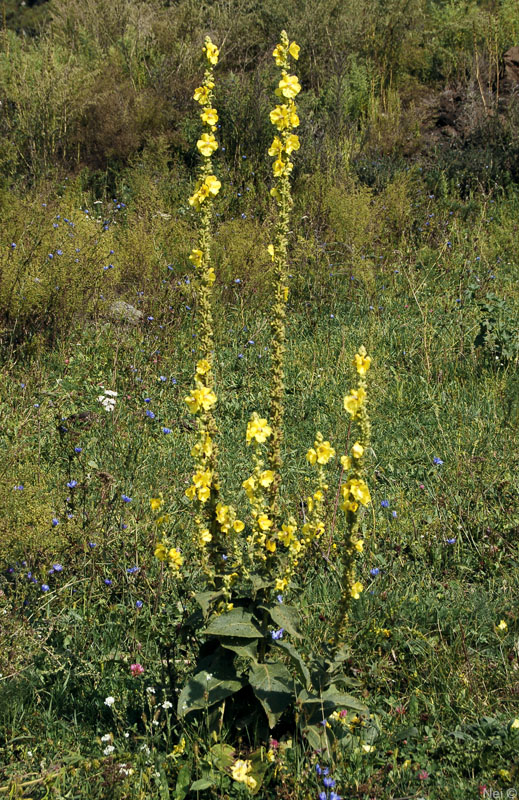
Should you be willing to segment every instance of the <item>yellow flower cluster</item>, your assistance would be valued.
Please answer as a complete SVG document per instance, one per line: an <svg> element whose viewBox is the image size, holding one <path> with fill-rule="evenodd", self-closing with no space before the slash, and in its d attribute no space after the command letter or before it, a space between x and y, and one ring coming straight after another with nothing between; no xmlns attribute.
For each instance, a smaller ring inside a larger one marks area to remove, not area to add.
<svg viewBox="0 0 519 800"><path fill-rule="evenodd" d="M196 380L196 389L190 391L190 394L186 397L184 399L189 408L190 412L194 414L198 413L202 408L205 411L209 411L216 404L217 400L216 396L213 390L208 387L203 385L199 380Z"/></svg>
<svg viewBox="0 0 519 800"><path fill-rule="evenodd" d="M175 548L168 548L164 541L157 544L155 551L155 555L160 561L167 562L169 567L174 571L178 573L183 563L183 557L180 552L180 551Z"/></svg>
<svg viewBox="0 0 519 800"><path fill-rule="evenodd" d="M270 156L275 158L273 165L273 173L276 178L290 175L293 165L289 158L292 152L297 151L300 147L299 137L291 131L299 125L299 118L297 114L297 107L294 100L302 89L297 76L288 73L289 63L289 56L297 60L299 56L299 47L295 42L289 43L286 32L282 30L281 41L272 52L277 66L282 68L281 75L276 94L283 102L277 105L270 113L271 122L279 133L274 139L268 152ZM273 196L280 200L281 194L278 188L274 188L272 192Z"/></svg>
<svg viewBox="0 0 519 800"><path fill-rule="evenodd" d="M260 418L258 414L255 411L247 426L246 439L248 445L254 440L258 443L265 443L268 437L272 434L272 430L266 419Z"/></svg>
<svg viewBox="0 0 519 800"><path fill-rule="evenodd" d="M210 197L214 197L218 194L221 187L221 182L213 175L207 175L202 181L198 181L195 192L188 200L189 204L197 210L199 210L204 200Z"/></svg>
<svg viewBox="0 0 519 800"><path fill-rule="evenodd" d="M249 760L242 760L238 759L231 768L231 776L235 781L243 783L252 791L257 785L257 781L249 774L252 768L252 762Z"/></svg>
<svg viewBox="0 0 519 800"><path fill-rule="evenodd" d="M317 440L314 444L314 448L310 448L307 453L306 457L310 464L314 465L317 463L321 465L327 464L335 455L335 450L333 449L328 441L321 441Z"/></svg>
<svg viewBox="0 0 519 800"><path fill-rule="evenodd" d="M205 160L201 172L201 177L197 184L194 194L189 199L189 204L199 212L205 200L216 197L220 190L221 184L217 177L212 173L211 157L218 148L218 143L214 135L217 129L218 115L217 110L212 106L214 84L212 70L212 66L216 65L218 61L219 50L212 42L210 38L206 37L203 50L209 63L209 68L205 73L203 84L195 89L193 97L202 107L200 117L204 125L208 127L209 131L203 132L197 142L197 148ZM204 253L198 250L200 262L196 264L197 256L193 257L196 251L192 251L192 259L196 265L200 267Z"/></svg>

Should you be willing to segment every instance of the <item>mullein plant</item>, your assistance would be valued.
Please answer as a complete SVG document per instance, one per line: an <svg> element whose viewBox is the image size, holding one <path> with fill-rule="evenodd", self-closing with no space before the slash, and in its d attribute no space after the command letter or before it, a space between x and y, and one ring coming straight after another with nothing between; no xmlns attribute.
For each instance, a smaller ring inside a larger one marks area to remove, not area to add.
<svg viewBox="0 0 519 800"><path fill-rule="evenodd" d="M197 143L202 159L196 189L188 203L200 214L199 241L189 256L197 271L200 320L199 350L193 386L185 400L198 425L197 440L192 450L195 466L186 495L193 502L196 527L194 546L206 578L203 590L195 595L206 623L203 634L215 646L210 650L211 668L207 665L207 649L195 673L179 694L179 715L216 704L248 684L273 727L301 690L311 691L310 672L294 646L282 640L284 630L298 639L297 611L286 605L285 595L295 588L295 577L302 558L325 533L326 466L335 456L335 449L318 432L306 458L317 471L315 490L306 498L306 514L299 528L294 516L285 516L280 501L283 431L285 320L288 295L288 242L290 229L292 156L301 146L295 130L300 124L295 100L301 89L297 75L291 74L290 59L298 60L299 48L284 31L272 54L281 73L276 92L278 100L269 117L276 131L268 153L273 159L274 185L271 192L279 212L272 242L267 249L273 264L272 356L269 420L254 412L246 428L246 444L252 449L253 472L243 483L250 507L247 523L238 518L235 508L223 501L217 466L215 407L217 403L213 373L214 343L211 296L215 275L210 256L213 202L221 187L210 158L219 146L215 137L218 115L214 105L213 67L218 61L218 48L206 37L204 49L208 64L202 85L195 90L194 99L203 107L200 116L205 129ZM356 580L355 561L361 549L359 509L371 502L364 476L364 455L369 443L369 422L366 410L366 374L371 361L362 347L355 357L360 384L344 400L345 408L359 425L359 439L343 462L349 477L341 489L348 530L342 551L343 589L334 640L335 651L344 635L351 599L359 597L363 586ZM179 575L183 556L163 537L156 546L155 554ZM281 648L303 682L300 686L285 665L275 656ZM334 710L338 694L331 701L319 700L319 709ZM161 511L162 497L151 499L152 510ZM240 666L229 660L229 651L241 656ZM317 707L307 696L308 710L309 719ZM160 515L157 523L168 522L167 515ZM274 686L272 698L265 685Z"/></svg>

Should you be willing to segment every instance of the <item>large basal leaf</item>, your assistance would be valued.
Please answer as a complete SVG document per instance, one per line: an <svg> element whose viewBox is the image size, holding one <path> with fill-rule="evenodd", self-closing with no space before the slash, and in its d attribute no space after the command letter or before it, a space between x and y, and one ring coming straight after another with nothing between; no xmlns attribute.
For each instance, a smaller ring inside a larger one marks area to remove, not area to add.
<svg viewBox="0 0 519 800"><path fill-rule="evenodd" d="M294 697L294 681L288 670L284 665L277 662L254 664L249 673L249 682L257 698L263 707L267 716L270 728L273 728Z"/></svg>
<svg viewBox="0 0 519 800"><path fill-rule="evenodd" d="M296 638L301 638L302 635L299 629L299 622L300 620L298 611L294 608L283 604L278 604L268 607L268 611L274 623Z"/></svg>
<svg viewBox="0 0 519 800"><path fill-rule="evenodd" d="M301 655L293 645L288 642L279 640L274 640L273 645L276 649L280 649L288 656L298 675L303 685L306 689L310 689L311 681L310 672Z"/></svg>
<svg viewBox="0 0 519 800"><path fill-rule="evenodd" d="M218 703L241 689L245 681L237 676L233 664L233 658L229 652L219 648L199 662L197 671L188 681L183 688L179 697L177 710L178 716L184 716L193 711L208 708Z"/></svg>
<svg viewBox="0 0 519 800"><path fill-rule="evenodd" d="M221 636L219 639L219 643L222 647L231 651L243 657L251 659L255 661L257 659L258 643L258 639L248 639L242 638Z"/></svg>
<svg viewBox="0 0 519 800"><path fill-rule="evenodd" d="M204 592L199 592L195 594L195 599L198 604L202 609L202 613L206 616L212 603L217 599L221 598L223 595L223 591L206 591Z"/></svg>
<svg viewBox="0 0 519 800"><path fill-rule="evenodd" d="M258 625L254 620L251 613L242 608L235 608L230 611L215 617L209 624L204 633L208 635L231 637L250 639L255 638L264 638Z"/></svg>

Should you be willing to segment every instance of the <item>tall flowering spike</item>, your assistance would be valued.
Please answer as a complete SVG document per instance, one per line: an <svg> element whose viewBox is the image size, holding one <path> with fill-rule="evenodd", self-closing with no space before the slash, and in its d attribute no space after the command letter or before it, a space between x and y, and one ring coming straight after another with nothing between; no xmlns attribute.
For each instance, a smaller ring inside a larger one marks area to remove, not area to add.
<svg viewBox="0 0 519 800"><path fill-rule="evenodd" d="M335 627L334 648L338 648L342 643L346 632L352 600L359 599L364 587L356 577L356 559L363 549L363 540L359 534L360 526L359 514L360 508L369 506L371 502L370 491L365 479L366 475L364 456L369 445L371 428L367 410L367 402L368 398L366 376L371 364L371 358L367 355L365 347L361 346L352 360L358 375L357 385L344 399L344 407L357 427L357 438L351 449L351 453L340 458L347 480L341 485L342 507L346 517L346 533L345 540L341 547L342 573L342 587L341 598Z"/></svg>
<svg viewBox="0 0 519 800"><path fill-rule="evenodd" d="M271 194L275 199L278 211L278 217L273 244L269 244L268 251L273 263L273 292L274 298L271 321L272 341L271 367L272 371L270 403L270 422L272 429L272 436L269 443L269 462L274 478L269 488L271 517L279 523L279 492L281 481L281 447L283 436L285 322L286 308L289 291L287 283L288 267L287 262L288 236L290 228L290 213L293 203L291 195L290 176L293 166L290 156L300 148L299 138L293 131L300 125L295 99L301 89L298 77L290 72L290 57L297 60L299 56L299 46L294 42L290 43L286 32L282 30L280 43L276 45L273 55L277 66L281 68L281 75L276 92L278 103L269 115L276 132L268 153L274 160L272 165L274 182Z"/></svg>

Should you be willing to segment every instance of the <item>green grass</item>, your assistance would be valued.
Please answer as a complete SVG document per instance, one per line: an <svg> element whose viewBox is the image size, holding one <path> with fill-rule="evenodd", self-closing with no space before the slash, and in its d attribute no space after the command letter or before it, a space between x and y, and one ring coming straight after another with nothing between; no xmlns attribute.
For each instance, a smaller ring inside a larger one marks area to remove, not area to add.
<svg viewBox="0 0 519 800"><path fill-rule="evenodd" d="M476 307L465 292L474 274L475 262L459 251L432 258L418 245L376 269L375 278L350 280L350 269L338 263L326 272L323 254L319 280L294 266L286 361L286 425L283 503L300 509L311 473L304 456L318 428L341 454L348 440L348 422L341 403L353 380L351 358L361 342L372 356L370 412L373 428L370 481L374 507L361 520L367 543L359 570L365 587L350 624L348 671L353 683L352 693L367 704L371 714L333 754L314 754L292 724L292 742L282 741L268 769L260 797L316 798L322 788L313 764L330 761L341 797L370 798L419 797L465 799L484 786L503 792L518 785L518 730L509 727L517 714L519 653L517 513L519 447L515 363L498 361L473 346L479 325ZM211 765L210 719L182 722L175 715L176 692L194 664L197 643L180 639L177 626L193 608L192 591L200 580L191 543L192 510L183 493L190 480L191 424L183 398L190 387L196 348L196 316L182 299L170 323L162 312L132 328L97 318L73 328L69 336L28 356L12 354L2 367L0 402L2 414L0 491L4 508L0 605L6 642L0 652L1 796L41 798L184 798L192 782L214 772L215 785L187 797L242 797L248 791ZM269 322L262 296L252 312L241 300L245 288L221 286L217 327L218 418L225 494L243 508L242 482L251 469L244 444L246 423L252 411L265 412L268 404ZM306 655L317 654L331 633L340 588L335 556L341 540L341 516L298 571ZM183 551L191 573L189 587L164 574L153 555L155 529L148 499L162 490L172 539ZM478 268L480 280L501 295L514 299L513 271L504 257L502 264ZM106 412L98 401L102 386L119 392L114 413ZM258 744L250 730L232 744L243 757ZM330 496L330 519L341 466L333 467ZM495 221L486 228L490 245L500 233ZM146 295L144 306L161 308L162 299ZM131 677L131 663L143 664L144 675ZM460 236L468 230L460 216L456 224ZM184 736L185 752L174 748Z"/></svg>

